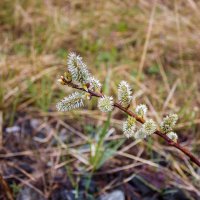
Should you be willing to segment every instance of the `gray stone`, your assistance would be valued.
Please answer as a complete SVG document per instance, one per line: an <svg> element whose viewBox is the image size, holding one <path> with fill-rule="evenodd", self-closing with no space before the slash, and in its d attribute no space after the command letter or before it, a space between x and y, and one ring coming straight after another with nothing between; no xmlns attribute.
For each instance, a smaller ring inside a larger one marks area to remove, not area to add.
<svg viewBox="0 0 200 200"><path fill-rule="evenodd" d="M110 192L112 193L107 193L101 196L100 199L101 200L125 200L125 198L124 193L120 190L116 190L114 191Z"/></svg>
<svg viewBox="0 0 200 200"><path fill-rule="evenodd" d="M41 123L40 120L36 119L31 119L30 121L30 125L33 129L37 129Z"/></svg>
<svg viewBox="0 0 200 200"><path fill-rule="evenodd" d="M20 131L20 127L18 126L14 126L10 127L7 127L5 131L7 132L5 133L12 133L19 132Z"/></svg>
<svg viewBox="0 0 200 200"><path fill-rule="evenodd" d="M17 200L45 200L45 198L40 194L33 189L29 187L24 187L24 188L20 190L19 194L17 196Z"/></svg>

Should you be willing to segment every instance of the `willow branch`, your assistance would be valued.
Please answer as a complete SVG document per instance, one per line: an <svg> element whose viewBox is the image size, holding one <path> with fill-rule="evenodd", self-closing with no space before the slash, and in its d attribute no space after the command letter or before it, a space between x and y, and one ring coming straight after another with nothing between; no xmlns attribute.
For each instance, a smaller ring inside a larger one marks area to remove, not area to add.
<svg viewBox="0 0 200 200"><path fill-rule="evenodd" d="M177 142L175 142L171 139L164 133L159 130L157 130L153 133L164 139L168 144L168 145L172 146L177 149L178 149L187 156L188 156L190 160L198 166L200 167L200 160L196 157L186 148L182 146ZM76 89L81 90L90 94L91 96L100 97L100 98L104 96L102 93L98 93L93 91L89 89L87 90L78 86L78 85L71 83L73 82L68 82L64 79L62 80L66 83L65 84L71 87ZM118 108L119 109L130 116L134 117L136 120L142 124L146 123L144 122L146 121L142 118L141 118L134 113L128 109L123 107L118 103L114 103L114 107Z"/></svg>

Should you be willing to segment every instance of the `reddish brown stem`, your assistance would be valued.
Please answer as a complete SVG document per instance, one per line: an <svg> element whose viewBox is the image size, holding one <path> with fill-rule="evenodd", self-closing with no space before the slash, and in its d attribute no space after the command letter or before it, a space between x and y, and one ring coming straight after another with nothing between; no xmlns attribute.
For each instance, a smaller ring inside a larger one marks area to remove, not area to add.
<svg viewBox="0 0 200 200"><path fill-rule="evenodd" d="M167 136L167 135L158 130L157 131L153 133L163 138L169 145L174 147L180 150L181 151L190 158L190 160L196 164L200 167L200 160L193 155L190 151L179 144L180 143L175 142L168 137ZM120 105L121 104L116 103L113 105L123 111L129 115L133 117L138 121L143 124L145 121L145 120L139 117L134 113L129 110L127 110Z"/></svg>
<svg viewBox="0 0 200 200"><path fill-rule="evenodd" d="M162 132L158 131L156 131L155 134L156 134L164 139L169 145L174 147L180 150L181 151L190 158L190 160L200 167L200 160L192 154L189 150L182 146L180 144L173 141L164 134Z"/></svg>
<svg viewBox="0 0 200 200"><path fill-rule="evenodd" d="M169 145L174 147L178 149L190 158L191 161L200 167L200 160L196 157L187 149L179 144L180 143L175 142L168 137L167 136L166 134L161 132L162 131L157 130L153 133L163 138L168 144ZM134 113L128 109L123 107L118 103L114 103L114 106L121 110L130 116L134 117L137 121L143 124L146 121L142 118L141 118ZM78 89L87 92L92 96L98 97L102 97L105 96L101 93L98 93L91 90L86 91L85 89L81 88L78 86L72 83L67 83L65 79L62 80L68 85L76 89Z"/></svg>

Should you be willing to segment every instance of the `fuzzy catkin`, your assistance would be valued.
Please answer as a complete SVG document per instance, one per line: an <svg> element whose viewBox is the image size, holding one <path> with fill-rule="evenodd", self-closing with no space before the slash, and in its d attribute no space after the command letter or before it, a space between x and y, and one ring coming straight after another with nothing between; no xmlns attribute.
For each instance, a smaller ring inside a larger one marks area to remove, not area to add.
<svg viewBox="0 0 200 200"><path fill-rule="evenodd" d="M68 66L68 70L70 73L72 77L72 81L77 83L80 84L84 84L88 83L90 78L90 74L88 70L87 65L82 61L82 57L79 56L72 52L72 53L69 54L68 59L68 63L67 61Z"/></svg>
<svg viewBox="0 0 200 200"><path fill-rule="evenodd" d="M123 123L123 132L126 137L129 138L133 136L135 132L136 128L136 119L132 117L128 116L127 120L124 122Z"/></svg>
<svg viewBox="0 0 200 200"><path fill-rule="evenodd" d="M167 136L172 140L175 142L177 142L178 138L178 135L174 132L170 131L172 132L167 133Z"/></svg>
<svg viewBox="0 0 200 200"><path fill-rule="evenodd" d="M137 106L135 110L135 111L138 116L143 118L146 114L147 112L147 106L145 104L141 104Z"/></svg>
<svg viewBox="0 0 200 200"><path fill-rule="evenodd" d="M99 80L93 77L92 76L89 80L90 85L90 89L96 91L100 91L102 86L102 85Z"/></svg>
<svg viewBox="0 0 200 200"><path fill-rule="evenodd" d="M156 130L157 126L155 122L151 119L150 119L146 120L146 121L142 126L147 135L149 135L153 134Z"/></svg>
<svg viewBox="0 0 200 200"><path fill-rule="evenodd" d="M98 107L100 111L105 112L109 112L113 110L114 106L113 97L105 96L101 98L99 98L98 103Z"/></svg>
<svg viewBox="0 0 200 200"><path fill-rule="evenodd" d="M160 125L161 130L165 133L170 132L168 131L172 131L175 126L178 119L178 115L176 114L171 114L167 116L163 119L163 120Z"/></svg>
<svg viewBox="0 0 200 200"><path fill-rule="evenodd" d="M157 127L156 123L151 119L148 119L136 133L135 136L134 134L135 139L142 139L147 137L148 136L152 134L156 131Z"/></svg>
<svg viewBox="0 0 200 200"><path fill-rule="evenodd" d="M132 99L132 92L129 85L126 81L121 81L118 87L118 100L120 104L124 107L128 107L129 106Z"/></svg>
<svg viewBox="0 0 200 200"><path fill-rule="evenodd" d="M79 108L84 106L83 100L83 96L82 93L76 92L75 92L70 95L64 98L64 99L57 103L56 107L58 111L67 111Z"/></svg>

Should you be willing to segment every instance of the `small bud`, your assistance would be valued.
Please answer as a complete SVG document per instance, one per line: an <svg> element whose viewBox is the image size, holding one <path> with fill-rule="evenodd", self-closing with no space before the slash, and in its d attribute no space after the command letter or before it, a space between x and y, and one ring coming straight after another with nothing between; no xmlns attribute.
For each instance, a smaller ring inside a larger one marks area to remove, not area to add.
<svg viewBox="0 0 200 200"><path fill-rule="evenodd" d="M64 77L67 82L71 82L72 81L72 77L70 72L68 71L66 72L64 72Z"/></svg>
<svg viewBox="0 0 200 200"><path fill-rule="evenodd" d="M114 106L113 97L103 96L105 97L99 98L98 103L98 107L100 111L105 112L109 112L113 110Z"/></svg>
<svg viewBox="0 0 200 200"><path fill-rule="evenodd" d="M82 86L85 91L88 91L88 88L86 84L83 84Z"/></svg>
<svg viewBox="0 0 200 200"><path fill-rule="evenodd" d="M85 97L87 100L91 100L92 97L90 93L85 93Z"/></svg>
<svg viewBox="0 0 200 200"><path fill-rule="evenodd" d="M146 114L147 112L147 106L143 104L141 104L137 106L135 110L135 111L138 116L143 118Z"/></svg>
<svg viewBox="0 0 200 200"><path fill-rule="evenodd" d="M61 78L57 80L60 84L65 85L65 81L64 83L63 78L62 80Z"/></svg>
<svg viewBox="0 0 200 200"><path fill-rule="evenodd" d="M127 121L126 120L123 124L123 132L126 137L129 138L133 136L135 132L136 128L136 119L132 117L128 116Z"/></svg>
<svg viewBox="0 0 200 200"><path fill-rule="evenodd" d="M167 116L163 119L163 120L160 125L161 130L165 133L170 132L168 131L172 131L175 126L176 123L178 119L178 115L176 114L171 114Z"/></svg>
<svg viewBox="0 0 200 200"><path fill-rule="evenodd" d="M168 133L167 134L167 135L169 138L175 142L177 142L178 138L177 134L174 132L170 132Z"/></svg>

